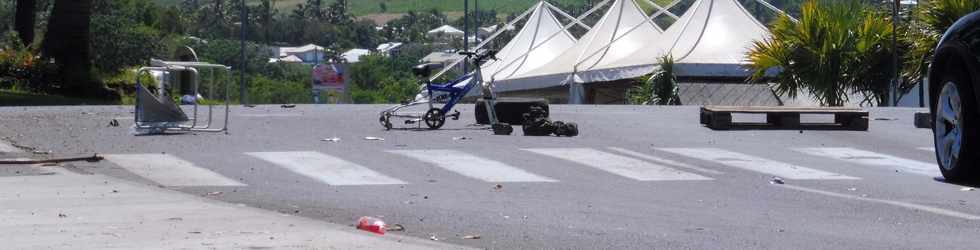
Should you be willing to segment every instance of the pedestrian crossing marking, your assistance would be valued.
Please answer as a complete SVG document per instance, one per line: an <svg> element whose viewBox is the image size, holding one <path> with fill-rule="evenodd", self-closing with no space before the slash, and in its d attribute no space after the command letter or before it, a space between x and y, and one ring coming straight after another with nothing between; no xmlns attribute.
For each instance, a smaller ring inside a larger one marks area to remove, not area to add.
<svg viewBox="0 0 980 250"><path fill-rule="evenodd" d="M858 178L804 167L759 157L749 155L715 148L657 148L660 150L688 157L717 163L728 166L742 169L776 176L788 179L798 179L802 180L809 179L850 180L860 179Z"/></svg>
<svg viewBox="0 0 980 250"><path fill-rule="evenodd" d="M294 172L323 182L330 185L340 186L347 185L387 185L406 184L406 182L387 176L365 167L348 161L343 159L313 151L296 151L294 152L252 152L246 154L274 164Z"/></svg>
<svg viewBox="0 0 980 250"><path fill-rule="evenodd" d="M511 166L504 163L453 150L394 150L388 152L412 158L421 161L433 164L443 169L450 171L472 178L490 182L556 182L556 180L531 173L522 169Z"/></svg>
<svg viewBox="0 0 980 250"><path fill-rule="evenodd" d="M16 153L21 152L19 149L13 146L0 141L0 153Z"/></svg>
<svg viewBox="0 0 980 250"><path fill-rule="evenodd" d="M691 173L684 172L657 164L588 148L534 148L522 150L552 157L566 160L632 179L643 181L697 180L713 180L711 178Z"/></svg>
<svg viewBox="0 0 980 250"><path fill-rule="evenodd" d="M657 157L626 149L622 148L614 147L610 147L609 149L629 156L646 160L661 164L689 169L711 174L720 175L725 173L718 171L699 167L679 162L659 157Z"/></svg>
<svg viewBox="0 0 980 250"><path fill-rule="evenodd" d="M135 174L164 186L246 186L245 184L226 177L207 169L197 166L192 163L172 155L164 154L112 154L110 155L104 155L105 159Z"/></svg>
<svg viewBox="0 0 980 250"><path fill-rule="evenodd" d="M892 167L896 167L908 172L932 176L936 176L940 174L939 170L936 164L917 161L894 156L851 148L799 148L795 151L811 155L836 159L862 165Z"/></svg>

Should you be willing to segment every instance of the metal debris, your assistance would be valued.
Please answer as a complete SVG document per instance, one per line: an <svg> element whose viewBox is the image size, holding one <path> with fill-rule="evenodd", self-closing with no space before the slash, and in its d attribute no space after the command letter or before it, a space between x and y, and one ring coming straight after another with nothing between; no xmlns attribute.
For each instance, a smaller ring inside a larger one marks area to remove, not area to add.
<svg viewBox="0 0 980 250"><path fill-rule="evenodd" d="M467 235L462 238L464 239L481 239L481 236L479 235Z"/></svg>
<svg viewBox="0 0 980 250"><path fill-rule="evenodd" d="M435 235L431 235L429 239L433 241L439 241L439 240Z"/></svg>
<svg viewBox="0 0 980 250"><path fill-rule="evenodd" d="M384 138L376 137L364 137L365 140L379 141L383 141L385 140Z"/></svg>
<svg viewBox="0 0 980 250"><path fill-rule="evenodd" d="M770 184L775 184L780 185L785 184L784 180L778 177L774 177L770 180Z"/></svg>
<svg viewBox="0 0 980 250"><path fill-rule="evenodd" d="M109 123L108 127L116 127L120 126L120 125L117 119L112 119Z"/></svg>
<svg viewBox="0 0 980 250"><path fill-rule="evenodd" d="M59 158L39 160L0 160L0 165L5 164L13 164L17 165L28 164L41 164L54 163L69 162L78 161L97 162L103 160L104 158L95 154L95 155L88 157L63 158Z"/></svg>
<svg viewBox="0 0 980 250"><path fill-rule="evenodd" d="M321 141L336 142L340 142L341 140L341 139L337 137L332 137L334 138L327 138L321 139Z"/></svg>
<svg viewBox="0 0 980 250"><path fill-rule="evenodd" d="M281 105L281 108L294 108L297 106L294 104L285 104Z"/></svg>

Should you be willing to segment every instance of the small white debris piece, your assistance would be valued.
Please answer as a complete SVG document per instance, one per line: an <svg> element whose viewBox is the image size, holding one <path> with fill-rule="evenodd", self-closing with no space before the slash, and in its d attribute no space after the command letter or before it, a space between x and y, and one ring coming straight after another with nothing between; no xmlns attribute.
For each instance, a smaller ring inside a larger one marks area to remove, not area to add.
<svg viewBox="0 0 980 250"><path fill-rule="evenodd" d="M777 177L772 177L771 181L770 179L770 184L776 184L778 185L785 184L785 183L781 178Z"/></svg>
<svg viewBox="0 0 980 250"><path fill-rule="evenodd" d="M334 138L327 138L321 139L321 141L334 142L340 142L341 140L341 139L337 137L332 137Z"/></svg>
<svg viewBox="0 0 980 250"><path fill-rule="evenodd" d="M384 138L376 137L364 137L365 140L379 141L383 141L385 140Z"/></svg>
<svg viewBox="0 0 980 250"><path fill-rule="evenodd" d="M974 191L975 189L976 188L968 187L963 187L965 188L961 188L960 191Z"/></svg>

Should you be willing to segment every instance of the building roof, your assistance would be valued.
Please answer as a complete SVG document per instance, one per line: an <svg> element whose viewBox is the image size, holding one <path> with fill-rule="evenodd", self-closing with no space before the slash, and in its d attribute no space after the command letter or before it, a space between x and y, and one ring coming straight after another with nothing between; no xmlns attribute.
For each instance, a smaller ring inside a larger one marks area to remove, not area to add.
<svg viewBox="0 0 980 250"><path fill-rule="evenodd" d="M464 32L463 31L453 27L449 25L444 25L432 30L431 30L426 33L429 35L436 35L443 34L453 36L460 36L464 34Z"/></svg>
<svg viewBox="0 0 980 250"><path fill-rule="evenodd" d="M367 55L371 53L371 51L366 49L352 49L345 52L340 55L349 63L355 63L359 62L361 57L365 55Z"/></svg>
<svg viewBox="0 0 980 250"><path fill-rule="evenodd" d="M304 53L316 50L317 51L324 51L325 49L324 47L312 44L308 44L303 46L295 47L281 47L277 48L279 57L284 57L288 55L295 54Z"/></svg>
<svg viewBox="0 0 980 250"><path fill-rule="evenodd" d="M422 58L421 61L427 63L439 63L446 64L454 62L461 59L465 57L465 56L460 55L456 52L452 51L437 51L429 54Z"/></svg>
<svg viewBox="0 0 980 250"><path fill-rule="evenodd" d="M392 42L388 43L383 43L379 45L376 49L379 53L387 53L392 50L394 50L402 46L403 44L404 43L396 42Z"/></svg>

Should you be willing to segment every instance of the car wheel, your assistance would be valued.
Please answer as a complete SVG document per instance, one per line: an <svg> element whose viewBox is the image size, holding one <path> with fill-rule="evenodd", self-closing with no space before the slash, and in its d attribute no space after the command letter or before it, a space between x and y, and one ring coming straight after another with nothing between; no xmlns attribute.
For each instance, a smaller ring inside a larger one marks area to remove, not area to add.
<svg viewBox="0 0 980 250"><path fill-rule="evenodd" d="M975 165L977 157L974 148L979 145L973 145L979 143L976 129L977 121L977 107L969 78L956 71L956 73L948 74L941 79L942 87L937 97L932 100L936 100L933 113L934 129L934 140L938 165L943 175L948 181L973 181L978 180L977 170Z"/></svg>

